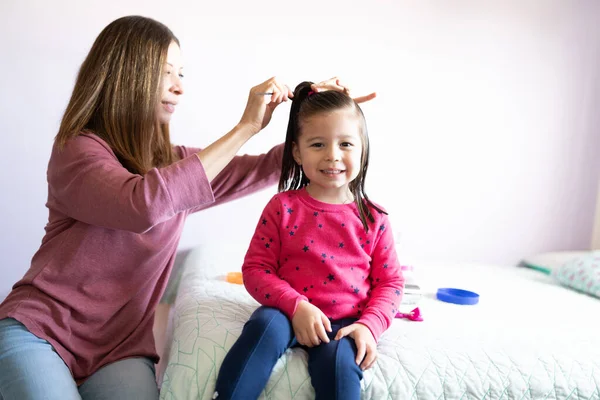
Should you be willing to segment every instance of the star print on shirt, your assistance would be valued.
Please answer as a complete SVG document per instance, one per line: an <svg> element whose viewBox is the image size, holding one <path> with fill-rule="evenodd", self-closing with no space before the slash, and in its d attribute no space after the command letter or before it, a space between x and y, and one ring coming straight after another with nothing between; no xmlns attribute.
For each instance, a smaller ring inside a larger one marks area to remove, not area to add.
<svg viewBox="0 0 600 400"><path fill-rule="evenodd" d="M271 274L271 271L267 269L265 271L266 274Z"/></svg>
<svg viewBox="0 0 600 400"><path fill-rule="evenodd" d="M329 274L328 277L329 281L333 281L335 278L333 274Z"/></svg>
<svg viewBox="0 0 600 400"><path fill-rule="evenodd" d="M313 214L316 218L317 217L319 213L318 212L314 212Z"/></svg>
<svg viewBox="0 0 600 400"><path fill-rule="evenodd" d="M309 250L309 246L305 245L303 248L303 251L306 252Z"/></svg>
<svg viewBox="0 0 600 400"><path fill-rule="evenodd" d="M268 299L272 296L268 293L266 295L265 293L265 298Z"/></svg>
<svg viewBox="0 0 600 400"><path fill-rule="evenodd" d="M339 243L339 248L343 248L344 247L344 243L342 242Z"/></svg>
<svg viewBox="0 0 600 400"><path fill-rule="evenodd" d="M287 208L287 212L288 214L292 214L293 213L293 209L291 208Z"/></svg>
<svg viewBox="0 0 600 400"><path fill-rule="evenodd" d="M266 225L267 224L267 220L263 218L262 223L262 225Z"/></svg>
<svg viewBox="0 0 600 400"><path fill-rule="evenodd" d="M385 225L381 224L379 229L380 231L384 231L385 229Z"/></svg>

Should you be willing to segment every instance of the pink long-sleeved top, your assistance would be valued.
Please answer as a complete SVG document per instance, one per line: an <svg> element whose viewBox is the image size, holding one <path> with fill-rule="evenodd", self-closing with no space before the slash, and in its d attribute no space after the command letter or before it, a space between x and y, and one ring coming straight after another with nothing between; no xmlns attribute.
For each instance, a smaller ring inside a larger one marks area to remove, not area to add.
<svg viewBox="0 0 600 400"><path fill-rule="evenodd" d="M196 154L200 149L177 146L175 150L182 159L165 168L153 168L143 176L127 172L105 141L92 134L82 134L68 141L63 150L53 149L47 170L49 220L45 228L46 232L39 249L33 257L30 268L0 306L0 318L11 317L23 323L33 334L50 342L80 383L104 365L129 357L148 357L158 362L152 330L155 309L166 287L185 219L190 213L234 199L276 183L281 171L282 145L261 156L238 156L210 183Z"/></svg>
<svg viewBox="0 0 600 400"><path fill-rule="evenodd" d="M242 269L244 284L249 293L262 305L278 308L292 319L299 302L305 300L316 306L330 319L357 318L358 322L368 326L376 341L390 325L397 312L404 289L404 280L395 250L393 235L387 215L371 209L375 221L368 224L370 229L366 233L355 204L327 204L312 198L305 189L278 193L272 198L263 211L245 257Z"/></svg>

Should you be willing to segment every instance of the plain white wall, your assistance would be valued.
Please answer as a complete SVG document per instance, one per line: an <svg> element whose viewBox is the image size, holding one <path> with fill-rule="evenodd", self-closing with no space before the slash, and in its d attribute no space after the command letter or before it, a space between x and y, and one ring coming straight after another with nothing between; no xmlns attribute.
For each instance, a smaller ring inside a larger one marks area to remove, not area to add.
<svg viewBox="0 0 600 400"><path fill-rule="evenodd" d="M45 170L53 137L69 97L79 66L101 28L117 17L130 14L151 16L169 25L181 41L186 64L186 93L171 125L176 143L205 146L230 129L240 118L249 88L275 74L292 87L303 80L322 80L338 74L359 94L376 89L379 98L363 106L370 132L372 155L367 187L370 197L389 209L403 258L516 264L522 257L542 251L589 248L600 167L600 2L595 0L479 1L321 1L287 2L270 0L205 2L201 1L65 1L3 0L0 4L0 34L3 39L0 68L0 181L1 185L0 298L25 271L40 242L47 216ZM276 190L272 189L190 217L180 244L183 249L217 236L244 250L264 204ZM250 153L259 153L284 139L289 108L286 104L277 111L270 126L241 150Z"/></svg>

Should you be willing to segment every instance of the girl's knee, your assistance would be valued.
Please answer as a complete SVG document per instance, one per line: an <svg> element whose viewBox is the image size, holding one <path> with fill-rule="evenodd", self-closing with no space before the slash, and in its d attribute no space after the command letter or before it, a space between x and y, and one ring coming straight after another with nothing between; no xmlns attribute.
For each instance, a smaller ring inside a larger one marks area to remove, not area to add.
<svg viewBox="0 0 600 400"><path fill-rule="evenodd" d="M245 325L244 329L258 329L262 332L269 330L281 331L284 327L291 326L289 319L280 311L274 308L266 307L259 307L252 315Z"/></svg>
<svg viewBox="0 0 600 400"><path fill-rule="evenodd" d="M257 341L256 346L260 343L267 344L271 347L285 350L290 344L294 336L293 329L289 320L282 312L276 309L268 307L259 307L246 323L243 329L242 335L246 337L254 337Z"/></svg>

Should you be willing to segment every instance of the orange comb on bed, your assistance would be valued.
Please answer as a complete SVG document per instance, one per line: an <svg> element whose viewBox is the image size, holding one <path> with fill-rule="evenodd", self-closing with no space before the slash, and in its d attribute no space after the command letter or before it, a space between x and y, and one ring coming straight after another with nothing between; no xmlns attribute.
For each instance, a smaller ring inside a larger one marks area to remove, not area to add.
<svg viewBox="0 0 600 400"><path fill-rule="evenodd" d="M242 273L240 272L228 272L226 276L226 281L230 283L239 284L243 284L243 280Z"/></svg>

